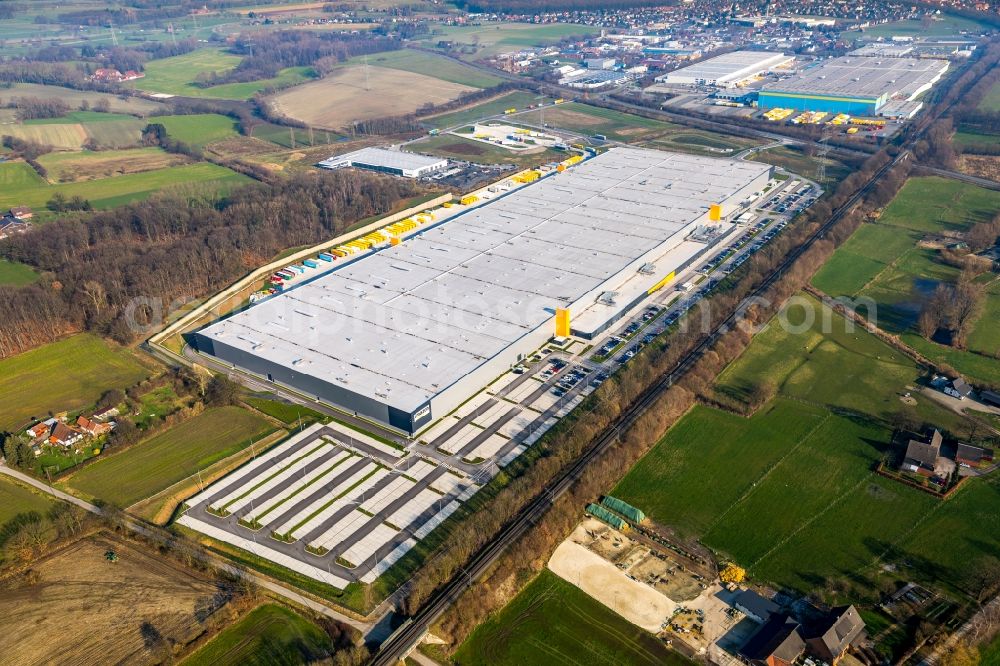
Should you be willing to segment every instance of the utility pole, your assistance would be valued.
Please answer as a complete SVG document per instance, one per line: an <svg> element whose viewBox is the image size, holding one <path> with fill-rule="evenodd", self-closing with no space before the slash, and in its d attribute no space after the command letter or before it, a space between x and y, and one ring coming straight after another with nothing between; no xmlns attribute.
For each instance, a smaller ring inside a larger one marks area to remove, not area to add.
<svg viewBox="0 0 1000 666"><path fill-rule="evenodd" d="M110 23L110 28L113 44L116 48L118 45L118 41L113 24L113 22Z"/></svg>

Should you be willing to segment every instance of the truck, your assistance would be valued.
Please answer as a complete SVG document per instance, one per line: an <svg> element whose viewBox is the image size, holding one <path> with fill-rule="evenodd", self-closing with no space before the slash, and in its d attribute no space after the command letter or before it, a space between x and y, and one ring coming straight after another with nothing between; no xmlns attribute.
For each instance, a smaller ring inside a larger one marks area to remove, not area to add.
<svg viewBox="0 0 1000 666"><path fill-rule="evenodd" d="M290 266L290 269L294 271L299 274L301 274L305 272L305 267L297 264L295 265Z"/></svg>
<svg viewBox="0 0 1000 666"><path fill-rule="evenodd" d="M317 268L319 265L317 261L312 259L305 259L302 263L307 267L313 269Z"/></svg>
<svg viewBox="0 0 1000 666"><path fill-rule="evenodd" d="M287 269L282 269L275 274L286 280L291 279L295 277L295 273Z"/></svg>
<svg viewBox="0 0 1000 666"><path fill-rule="evenodd" d="M318 258L326 262L330 262L334 261L334 256L331 254L326 252L322 252L318 254Z"/></svg>

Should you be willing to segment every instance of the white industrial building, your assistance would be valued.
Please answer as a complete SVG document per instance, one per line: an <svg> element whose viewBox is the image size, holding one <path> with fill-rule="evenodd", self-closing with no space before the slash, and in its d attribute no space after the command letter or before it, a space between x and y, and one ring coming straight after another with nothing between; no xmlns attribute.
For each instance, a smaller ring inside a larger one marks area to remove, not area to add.
<svg viewBox="0 0 1000 666"><path fill-rule="evenodd" d="M696 86L708 85L723 88L731 88L793 61L794 57L780 53L761 51L734 51L705 60L660 76L655 81L671 85Z"/></svg>
<svg viewBox="0 0 1000 666"><path fill-rule="evenodd" d="M413 178L421 177L447 168L449 160L440 158L406 152L396 151L373 147L369 147L332 157L322 161L316 165L322 168L333 169L348 167L359 168Z"/></svg>
<svg viewBox="0 0 1000 666"><path fill-rule="evenodd" d="M191 342L197 350L328 403L412 434L443 416L552 337L556 309L570 310L574 335L593 337L656 289L668 283L676 270L698 260L709 247L688 237L697 227L709 225L709 208L718 203L724 217L739 213L740 207L769 181L773 167L765 164L621 147L610 150L563 172L556 173L422 231L402 243L380 249L194 333Z"/></svg>

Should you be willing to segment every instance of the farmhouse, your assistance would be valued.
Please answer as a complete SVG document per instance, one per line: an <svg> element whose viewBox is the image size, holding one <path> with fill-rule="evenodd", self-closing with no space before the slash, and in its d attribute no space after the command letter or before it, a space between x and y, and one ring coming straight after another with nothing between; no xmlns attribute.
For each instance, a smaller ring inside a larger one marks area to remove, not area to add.
<svg viewBox="0 0 1000 666"><path fill-rule="evenodd" d="M110 68L99 68L90 77L91 81L110 83L118 83L126 81L136 80L145 77L144 73L138 72L133 70L129 70L124 73L116 69Z"/></svg>
<svg viewBox="0 0 1000 666"><path fill-rule="evenodd" d="M11 217L2 217L0 220L0 239L7 238L15 234L27 232L31 227L30 222L17 220Z"/></svg>
<svg viewBox="0 0 1000 666"><path fill-rule="evenodd" d="M834 608L821 623L812 628L804 638L810 653L828 663L834 664L846 653L850 646L858 641L864 633L865 625L854 605Z"/></svg>
<svg viewBox="0 0 1000 666"><path fill-rule="evenodd" d="M941 461L940 450L943 437L940 432L935 429L929 440L925 442L918 440L909 440L900 471L910 472L929 477L933 476L944 471Z"/></svg>
<svg viewBox="0 0 1000 666"><path fill-rule="evenodd" d="M756 666L791 666L804 654L806 645L799 632L799 624L787 615L779 614L772 616L750 639L739 652L744 662Z"/></svg>
<svg viewBox="0 0 1000 666"><path fill-rule="evenodd" d="M26 206L18 206L10 208L8 215L9 217L22 222L29 220L33 217L33 212L31 208Z"/></svg>
<svg viewBox="0 0 1000 666"><path fill-rule="evenodd" d="M113 427L111 423L102 423L87 418L81 415L77 420L77 426L85 433L92 436L99 436L107 433L111 431Z"/></svg>
<svg viewBox="0 0 1000 666"><path fill-rule="evenodd" d="M745 590L736 596L733 602L733 606L749 618L758 623L762 624L768 621L770 617L779 611L780 607L772 601L764 597L752 590Z"/></svg>
<svg viewBox="0 0 1000 666"><path fill-rule="evenodd" d="M960 377L953 380L952 381L950 386L944 389L945 393L961 400L969 397L972 393L972 387L962 378Z"/></svg>
<svg viewBox="0 0 1000 666"><path fill-rule="evenodd" d="M50 444L66 447L70 447L83 439L83 434L73 429L61 422L56 422L52 428L48 440Z"/></svg>
<svg viewBox="0 0 1000 666"><path fill-rule="evenodd" d="M99 410L94 413L93 418L96 421L105 421L119 415L119 411L117 407L112 406Z"/></svg>
<svg viewBox="0 0 1000 666"><path fill-rule="evenodd" d="M994 458L994 453L992 449L962 443L958 443L955 459L957 463L970 466L975 466L985 462L991 462Z"/></svg>
<svg viewBox="0 0 1000 666"><path fill-rule="evenodd" d="M26 434L33 439L37 439L45 436L50 432L52 428L58 421L54 418L51 418L34 425L26 430Z"/></svg>

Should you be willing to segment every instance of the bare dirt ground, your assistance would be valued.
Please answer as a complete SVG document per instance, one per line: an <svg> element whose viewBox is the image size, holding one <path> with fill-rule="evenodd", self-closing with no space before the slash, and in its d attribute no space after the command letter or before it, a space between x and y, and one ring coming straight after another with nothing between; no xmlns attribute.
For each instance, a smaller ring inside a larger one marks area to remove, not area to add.
<svg viewBox="0 0 1000 666"><path fill-rule="evenodd" d="M170 645L184 646L194 640L205 630L203 624L217 606L217 587L206 575L186 569L166 558L148 554L109 535L100 534L85 538L47 556L33 567L39 578L38 583L5 588L0 593L0 617L4 617L4 629L0 634L0 661L5 664L147 664L162 661ZM110 548L120 556L118 562L109 562L104 556Z"/></svg>
<svg viewBox="0 0 1000 666"><path fill-rule="evenodd" d="M651 548L648 542L634 538L636 534L625 535L594 519L586 519L569 538L604 558L628 575L649 586L677 603L696 598L702 591L702 585L684 564L689 560L681 558L671 551Z"/></svg>
<svg viewBox="0 0 1000 666"><path fill-rule="evenodd" d="M962 155L958 160L959 171L971 175L992 180L1000 180L1000 157L992 156Z"/></svg>
<svg viewBox="0 0 1000 666"><path fill-rule="evenodd" d="M588 529L603 526L599 521L587 520L576 528L573 534L560 545L550 559L548 566L553 572L635 624L653 633L659 632L663 623L671 617L676 607L676 603L652 587L631 577L623 570L601 555L582 545L580 541L589 540ZM640 561L646 557L640 549L626 546L628 552L623 554L625 558Z"/></svg>
<svg viewBox="0 0 1000 666"><path fill-rule="evenodd" d="M344 67L320 80L294 87L270 99L279 113L318 128L339 129L359 120L409 114L426 104L438 104L456 99L462 92L478 90L471 87L445 81L421 74L380 67L368 67L367 78L363 65Z"/></svg>

